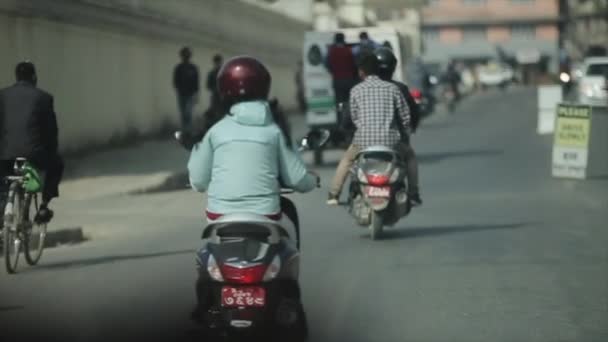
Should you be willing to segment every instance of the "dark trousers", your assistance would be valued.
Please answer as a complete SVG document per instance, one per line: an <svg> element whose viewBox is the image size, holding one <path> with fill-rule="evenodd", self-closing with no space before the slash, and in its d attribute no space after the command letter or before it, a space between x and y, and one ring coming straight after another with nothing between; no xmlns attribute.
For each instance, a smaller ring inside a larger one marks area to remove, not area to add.
<svg viewBox="0 0 608 342"><path fill-rule="evenodd" d="M298 215L297 210L293 202L289 199L285 197L281 196L280 199L280 204L282 213L294 224L296 231L297 247L300 248L300 232L299 219Z"/></svg>
<svg viewBox="0 0 608 342"><path fill-rule="evenodd" d="M340 103L348 102L350 95L350 90L353 88L357 81L354 79L334 79L333 82L333 86L335 97L336 105Z"/></svg>
<svg viewBox="0 0 608 342"><path fill-rule="evenodd" d="M59 185L62 179L64 170L64 164L62 158L57 154L38 153L29 157L28 160L34 167L40 170L45 171L46 175L44 181L42 196L43 202L47 203L54 198L59 197ZM4 177L14 174L13 173L14 160L2 160L0 163L0 178L4 180ZM4 193L8 190L7 185L4 181L0 183L0 191Z"/></svg>
<svg viewBox="0 0 608 342"><path fill-rule="evenodd" d="M181 123L183 130L190 130L192 123L192 116L194 105L194 95L188 95L178 94L178 105L180 113Z"/></svg>

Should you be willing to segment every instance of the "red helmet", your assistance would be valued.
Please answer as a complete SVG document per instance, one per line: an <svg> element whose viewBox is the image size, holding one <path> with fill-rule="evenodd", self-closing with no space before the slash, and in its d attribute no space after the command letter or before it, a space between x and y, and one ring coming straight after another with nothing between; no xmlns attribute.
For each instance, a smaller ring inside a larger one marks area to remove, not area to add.
<svg viewBox="0 0 608 342"><path fill-rule="evenodd" d="M224 64L220 70L217 77L217 85L219 93L222 99L229 103L235 103L254 100L266 100L269 94L271 82L271 77L266 67L259 61L253 57L245 56L239 56L231 59Z"/></svg>

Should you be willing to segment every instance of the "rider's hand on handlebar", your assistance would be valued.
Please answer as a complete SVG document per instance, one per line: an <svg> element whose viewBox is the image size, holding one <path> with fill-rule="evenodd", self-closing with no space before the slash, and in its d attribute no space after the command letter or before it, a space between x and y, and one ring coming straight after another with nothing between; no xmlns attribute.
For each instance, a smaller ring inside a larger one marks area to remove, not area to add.
<svg viewBox="0 0 608 342"><path fill-rule="evenodd" d="M316 177L317 183L317 187L320 187L320 177L318 173L312 170L308 170L308 174L309 173Z"/></svg>

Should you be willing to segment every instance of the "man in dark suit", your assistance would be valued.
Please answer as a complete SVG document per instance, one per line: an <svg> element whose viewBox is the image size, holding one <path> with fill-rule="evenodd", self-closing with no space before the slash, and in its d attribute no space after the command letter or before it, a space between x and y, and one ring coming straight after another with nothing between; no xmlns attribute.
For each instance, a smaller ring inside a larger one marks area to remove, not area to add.
<svg viewBox="0 0 608 342"><path fill-rule="evenodd" d="M192 127L192 113L197 100L197 96L200 84L198 67L195 64L191 63L192 53L191 48L185 47L180 50L182 62L177 65L174 70L173 83L177 93L179 110L181 115L182 130L190 130Z"/></svg>
<svg viewBox="0 0 608 342"><path fill-rule="evenodd" d="M34 64L27 62L17 64L16 71L17 84L0 90L0 177L3 178L11 173L15 157L25 157L36 168L46 171L46 176L42 196L42 202L38 213L34 219L38 222L49 222L54 213L47 207L52 198L58 197L58 187L62 177L64 168L62 160L58 153L58 129L53 104L53 97L46 92L36 88L37 78Z"/></svg>

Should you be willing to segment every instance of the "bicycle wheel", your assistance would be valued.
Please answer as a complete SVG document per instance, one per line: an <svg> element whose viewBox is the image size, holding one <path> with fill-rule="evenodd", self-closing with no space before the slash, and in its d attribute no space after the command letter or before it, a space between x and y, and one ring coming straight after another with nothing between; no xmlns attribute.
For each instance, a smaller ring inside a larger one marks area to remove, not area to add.
<svg viewBox="0 0 608 342"><path fill-rule="evenodd" d="M6 205L4 218L3 239L3 246L5 265L8 273L12 274L16 273L19 258L21 250L21 240L19 234L19 227L21 219L21 210L23 193L18 190L11 190Z"/></svg>
<svg viewBox="0 0 608 342"><path fill-rule="evenodd" d="M39 261L43 253L47 228L47 224L38 224L33 221L32 214L35 216L38 211L39 206L36 195L27 194L22 218L25 225L24 240L24 251L26 262L30 265L36 265ZM32 203L32 199L34 199L34 203ZM33 211L31 209L33 204Z"/></svg>

